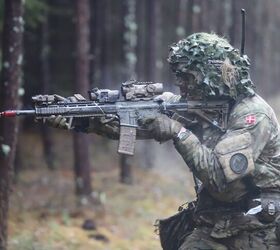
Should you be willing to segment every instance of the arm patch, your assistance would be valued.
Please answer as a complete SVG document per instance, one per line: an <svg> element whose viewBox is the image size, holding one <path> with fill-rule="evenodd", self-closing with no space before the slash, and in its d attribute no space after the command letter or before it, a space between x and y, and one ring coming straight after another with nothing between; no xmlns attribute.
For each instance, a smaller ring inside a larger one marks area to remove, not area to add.
<svg viewBox="0 0 280 250"><path fill-rule="evenodd" d="M228 183L241 178L251 173L255 169L254 164L251 145L251 136L249 132L242 133L238 132L233 132L219 142L215 147L214 151L217 157L224 172L224 174Z"/></svg>

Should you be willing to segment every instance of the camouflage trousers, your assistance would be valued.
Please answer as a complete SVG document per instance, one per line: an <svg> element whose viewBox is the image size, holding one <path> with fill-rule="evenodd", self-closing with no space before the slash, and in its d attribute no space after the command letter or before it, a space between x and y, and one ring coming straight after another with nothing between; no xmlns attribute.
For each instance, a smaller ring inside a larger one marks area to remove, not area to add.
<svg viewBox="0 0 280 250"><path fill-rule="evenodd" d="M280 249L280 244L277 240L274 232L276 228L257 229L251 232L245 231L241 231L238 235L227 238L221 239L216 239L210 236L212 229L207 227L201 227L195 229L184 241L179 250L241 250L245 250L249 249L260 250L273 250Z"/></svg>

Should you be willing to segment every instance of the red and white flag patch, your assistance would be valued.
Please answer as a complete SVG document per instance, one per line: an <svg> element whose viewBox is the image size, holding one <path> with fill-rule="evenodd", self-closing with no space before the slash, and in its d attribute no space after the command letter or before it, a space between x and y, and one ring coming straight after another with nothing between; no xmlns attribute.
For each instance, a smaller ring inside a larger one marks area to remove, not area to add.
<svg viewBox="0 0 280 250"><path fill-rule="evenodd" d="M254 125L256 122L256 116L254 115L249 115L245 117L245 123L248 125Z"/></svg>

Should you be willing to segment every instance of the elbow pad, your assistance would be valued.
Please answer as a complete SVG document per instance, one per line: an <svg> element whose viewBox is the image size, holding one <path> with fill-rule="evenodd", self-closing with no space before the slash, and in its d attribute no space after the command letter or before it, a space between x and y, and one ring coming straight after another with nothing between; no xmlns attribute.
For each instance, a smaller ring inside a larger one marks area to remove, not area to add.
<svg viewBox="0 0 280 250"><path fill-rule="evenodd" d="M219 161L224 173L227 183L237 180L246 176L254 171L255 167L253 159L253 155L251 145L252 141L251 136L249 132L245 132L241 133L236 131L231 133L226 137L221 140L215 147L214 151Z"/></svg>

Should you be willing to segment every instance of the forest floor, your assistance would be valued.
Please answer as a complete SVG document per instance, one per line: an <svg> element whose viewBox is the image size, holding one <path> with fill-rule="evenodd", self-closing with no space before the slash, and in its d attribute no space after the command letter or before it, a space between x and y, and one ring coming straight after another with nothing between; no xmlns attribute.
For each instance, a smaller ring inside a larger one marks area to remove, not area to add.
<svg viewBox="0 0 280 250"><path fill-rule="evenodd" d="M78 205L74 194L72 142L71 134L63 131L53 130L55 143L55 149L57 153L56 162L57 168L49 171L43 158L41 140L38 132L31 131L20 135L20 171L13 186L10 204L9 233L9 250L132 250L152 250L161 249L158 235L154 231L154 223L156 219L168 217L176 213L178 206L194 197L192 178L183 161L170 144L157 144L149 142L141 142L137 145L136 156L132 159L134 182L132 186L119 183L119 175L117 147L117 143L95 136L89 135L94 143L92 143L92 173L93 197L96 202L82 205ZM81 227L86 220L91 220L96 228L95 230L85 230ZM152 159L152 168L145 167L145 160L147 156L147 147L149 152L153 152Z"/></svg>

